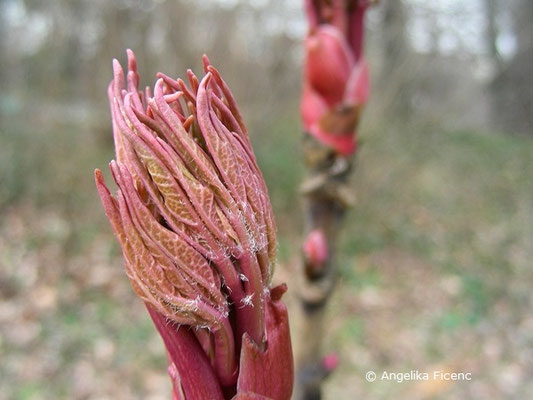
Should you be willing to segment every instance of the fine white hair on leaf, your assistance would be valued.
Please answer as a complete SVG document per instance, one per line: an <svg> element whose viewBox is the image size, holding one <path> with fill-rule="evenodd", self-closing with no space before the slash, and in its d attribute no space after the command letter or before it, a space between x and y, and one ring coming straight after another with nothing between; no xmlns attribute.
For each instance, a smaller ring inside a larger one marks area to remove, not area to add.
<svg viewBox="0 0 533 400"><path fill-rule="evenodd" d="M241 308L248 306L254 307L253 302L253 298L254 294L252 294L245 296L241 301L242 304Z"/></svg>
<svg viewBox="0 0 533 400"><path fill-rule="evenodd" d="M188 311L197 312L199 309L198 305L201 299L198 295L195 299L191 299L186 301L185 304L186 304L186 308Z"/></svg>
<svg viewBox="0 0 533 400"><path fill-rule="evenodd" d="M220 317L218 317L219 322L220 321L229 317L229 311L227 310L218 309L218 310L220 313Z"/></svg>
<svg viewBox="0 0 533 400"><path fill-rule="evenodd" d="M229 285L225 285L227 291L230 296L232 292L232 289Z"/></svg>
<svg viewBox="0 0 533 400"><path fill-rule="evenodd" d="M223 246L222 249L223 251L222 258L229 258L234 255L233 254L232 250L225 246Z"/></svg>
<svg viewBox="0 0 533 400"><path fill-rule="evenodd" d="M247 276L241 273L239 276L240 280L244 282L248 282L250 280L246 277Z"/></svg>

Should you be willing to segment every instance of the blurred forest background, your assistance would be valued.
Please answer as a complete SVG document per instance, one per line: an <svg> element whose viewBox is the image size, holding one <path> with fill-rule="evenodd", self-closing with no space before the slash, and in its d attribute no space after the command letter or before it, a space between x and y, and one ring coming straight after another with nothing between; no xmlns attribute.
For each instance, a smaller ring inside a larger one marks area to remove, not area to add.
<svg viewBox="0 0 533 400"><path fill-rule="evenodd" d="M332 301L327 348L341 355L340 367L326 383L326 399L533 399L533 180L533 0L384 0L368 14L367 55L372 71L372 95L359 133L362 141L352 185L359 201L348 217L341 243L341 283ZM170 389L163 346L140 301L135 299L123 270L120 254L96 195L92 174L95 167L105 169L113 154L106 88L111 78L111 58L125 62L125 48L135 50L143 83L150 86L157 71L181 77L189 66L200 72L201 55L206 52L233 90L247 122L273 200L279 229L279 276L290 284L291 268L298 263L301 223L297 190L304 170L296 158L302 134L299 122L300 73L306 27L300 0L112 0L0 0L0 389L0 399L169 399ZM367 370L397 372L436 370L472 372L472 382L365 382Z"/></svg>

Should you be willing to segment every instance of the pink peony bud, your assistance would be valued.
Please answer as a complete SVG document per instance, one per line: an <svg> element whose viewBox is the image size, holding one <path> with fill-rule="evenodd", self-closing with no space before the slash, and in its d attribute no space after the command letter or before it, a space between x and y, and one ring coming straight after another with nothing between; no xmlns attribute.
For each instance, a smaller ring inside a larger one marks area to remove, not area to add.
<svg viewBox="0 0 533 400"><path fill-rule="evenodd" d="M325 145L330 147L343 156L351 155L356 149L355 129L359 119L359 111L367 100L369 89L368 69L362 55L363 31L363 16L368 4L368 0L306 0L306 7L310 28L306 41L306 56L301 111L303 125L305 130Z"/></svg>
<svg viewBox="0 0 533 400"><path fill-rule="evenodd" d="M175 399L227 399L240 392L287 400L292 390L292 359L287 313L281 301L280 289L270 289L276 246L275 224L266 186L258 167L247 132L233 96L217 71L204 56L205 76L200 80L188 70L188 83L160 74L153 90L138 91L139 79L134 54L128 50L128 71L126 76L117 60L113 62L114 78L108 88L117 160L109 164L119 192L116 197L111 196L100 171L95 171L96 185L107 216L121 245L128 277L135 292L145 303L169 353L169 372L173 381Z"/></svg>
<svg viewBox="0 0 533 400"><path fill-rule="evenodd" d="M307 238L304 243L303 247L304 253L306 260L306 264L310 265L314 269L322 269L324 262L328 259L329 255L327 240L322 230L318 229L315 229L308 234Z"/></svg>
<svg viewBox="0 0 533 400"><path fill-rule="evenodd" d="M338 366L339 362L339 358L338 354L334 353L330 353L323 357L322 362L324 369L330 373L335 370Z"/></svg>
<svg viewBox="0 0 533 400"><path fill-rule="evenodd" d="M355 61L346 41L337 29L328 25L321 25L306 38L306 46L305 46L307 57L305 68L305 73L306 81L325 101L328 106L332 107L342 102L347 82L354 67Z"/></svg>

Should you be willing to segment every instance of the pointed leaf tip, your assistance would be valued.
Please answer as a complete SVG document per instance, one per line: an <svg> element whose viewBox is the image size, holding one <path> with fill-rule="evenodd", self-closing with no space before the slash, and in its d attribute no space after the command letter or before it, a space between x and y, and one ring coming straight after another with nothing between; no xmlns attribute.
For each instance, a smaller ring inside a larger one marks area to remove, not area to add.
<svg viewBox="0 0 533 400"><path fill-rule="evenodd" d="M122 67L119 61L115 58L112 60L112 64L114 75L115 76L116 76L123 73Z"/></svg>
<svg viewBox="0 0 533 400"><path fill-rule="evenodd" d="M131 71L136 71L137 69L137 65L135 56L134 52L130 49L128 49L126 50L128 62L128 69Z"/></svg>
<svg viewBox="0 0 533 400"><path fill-rule="evenodd" d="M109 191L106 186L104 177L102 171L99 169L95 169L94 173L95 183L97 187L99 194L101 190L105 190L108 194L109 192Z"/></svg>
<svg viewBox="0 0 533 400"><path fill-rule="evenodd" d="M211 63L207 55L205 54L203 54L202 59L204 67L204 72L207 72L208 68L211 64Z"/></svg>

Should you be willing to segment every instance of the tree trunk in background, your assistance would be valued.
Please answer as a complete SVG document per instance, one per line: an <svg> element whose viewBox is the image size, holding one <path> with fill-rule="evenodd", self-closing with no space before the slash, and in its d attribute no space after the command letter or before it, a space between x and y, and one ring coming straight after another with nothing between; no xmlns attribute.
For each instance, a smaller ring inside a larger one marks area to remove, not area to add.
<svg viewBox="0 0 533 400"><path fill-rule="evenodd" d="M518 53L522 53L526 52L530 54L533 49L533 1L529 0L518 0L518 3L514 12L514 28L518 44Z"/></svg>
<svg viewBox="0 0 533 400"><path fill-rule="evenodd" d="M382 29L384 37L385 60L384 71L387 72L394 72L394 65L398 65L401 62L407 48L405 29L406 25L406 16L403 1L401 0L395 0L393 1L384 1L382 4L383 9L382 10Z"/></svg>
<svg viewBox="0 0 533 400"><path fill-rule="evenodd" d="M484 0L484 4L486 17L486 44L489 56L494 69L498 73L500 73L503 67L503 60L499 50L497 42L499 31L497 24L498 10L498 0Z"/></svg>
<svg viewBox="0 0 533 400"><path fill-rule="evenodd" d="M3 91L7 89L4 85L6 85L6 78L8 75L6 69L10 68L9 57L8 59L6 48L6 31L7 23L5 14L3 12L0 12L0 63L3 67L0 70L0 81L3 87ZM6 0L0 0L0 11L2 11L5 6L6 8ZM0 116L3 111L0 107Z"/></svg>
<svg viewBox="0 0 533 400"><path fill-rule="evenodd" d="M407 17L404 2L401 0L388 0L382 2L382 25L381 29L383 36L383 64L379 80L382 84L378 89L385 100L385 115L404 118L409 116L411 109L411 91L408 79L405 78L409 76L409 54L410 48L406 36Z"/></svg>
<svg viewBox="0 0 533 400"><path fill-rule="evenodd" d="M533 135L533 86L530 82L533 82L533 0L518 0L513 11L514 30L517 43L517 51L513 58L504 66L491 83L489 87L491 94L491 117L496 127L506 132Z"/></svg>

